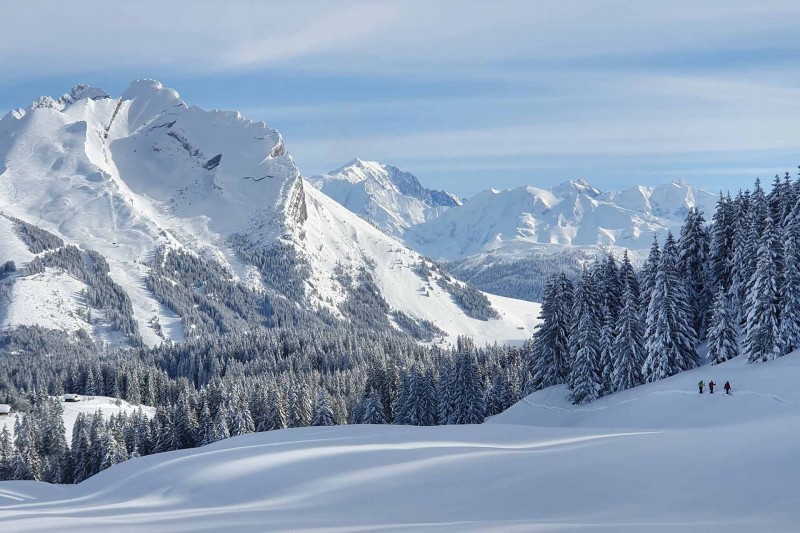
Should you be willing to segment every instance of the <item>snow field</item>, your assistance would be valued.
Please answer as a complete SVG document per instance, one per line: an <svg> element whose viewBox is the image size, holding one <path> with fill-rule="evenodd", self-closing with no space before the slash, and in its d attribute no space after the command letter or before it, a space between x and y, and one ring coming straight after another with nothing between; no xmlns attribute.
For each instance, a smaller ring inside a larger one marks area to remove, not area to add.
<svg viewBox="0 0 800 533"><path fill-rule="evenodd" d="M122 400L104 396L93 396L85 398L79 402L61 402L64 411L62 416L65 424L65 432L68 444L71 440L72 430L79 412L88 415L93 415L97 410L102 410L104 416L109 417L113 414L118 414L122 412L132 413L141 407L143 411L148 417L152 417L155 413L155 408L148 406L136 406ZM14 413L5 417L0 417L0 431L3 426L7 427L13 438L14 432L14 425L18 414Z"/></svg>

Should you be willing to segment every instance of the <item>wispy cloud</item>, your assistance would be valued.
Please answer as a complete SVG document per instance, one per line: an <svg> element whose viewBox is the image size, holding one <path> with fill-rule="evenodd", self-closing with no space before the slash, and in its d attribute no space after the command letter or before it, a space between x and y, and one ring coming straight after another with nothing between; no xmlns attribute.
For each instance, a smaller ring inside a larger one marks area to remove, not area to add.
<svg viewBox="0 0 800 533"><path fill-rule="evenodd" d="M302 169L309 173L326 171L355 156L404 162L431 173L430 184L452 180L461 167L477 187L479 173L492 166L507 179L521 182L540 172L560 176L588 171L604 176L631 174L636 163L645 175L648 161L661 160L662 175L695 172L697 176L728 176L731 170L767 168L769 155L785 163L783 154L800 152L796 133L800 115L800 47L795 26L800 16L800 3L793 0L676 0L669 2L621 2L614 0L500 0L489 3L442 0L424 3L379 0L276 2L269 1L117 2L85 0L69 9L54 1L31 0L3 5L4 26L0 36L0 104L21 105L39 95L26 93L25 101L4 101L5 86L42 76L76 76L101 80L162 75L183 80L176 88L210 107L235 107L282 130Z"/></svg>

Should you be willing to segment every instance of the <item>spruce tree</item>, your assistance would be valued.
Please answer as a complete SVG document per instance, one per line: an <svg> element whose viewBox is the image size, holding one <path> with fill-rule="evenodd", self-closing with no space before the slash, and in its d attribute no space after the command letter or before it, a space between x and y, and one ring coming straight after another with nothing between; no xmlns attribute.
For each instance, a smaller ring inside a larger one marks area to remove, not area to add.
<svg viewBox="0 0 800 533"><path fill-rule="evenodd" d="M630 275L631 269L627 269L630 265L626 254L623 261L622 272L624 276L623 307L617 320L614 332L614 342L612 352L613 360L613 372L611 376L611 389L616 392L637 386L643 383L642 369L645 357L644 344L642 333L642 319L639 305L638 288L635 276Z"/></svg>
<svg viewBox="0 0 800 533"><path fill-rule="evenodd" d="M784 263L783 275L781 279L780 298L780 343L783 353L789 353L800 348L800 203L798 203L793 214L787 215L788 219L783 231Z"/></svg>
<svg viewBox="0 0 800 533"><path fill-rule="evenodd" d="M709 276L707 269L709 250L709 236L705 226L705 221L701 212L691 208L688 212L681 230L679 245L679 251L678 270L683 280L691 312L691 317L695 338L700 339L704 338L707 321L707 316L712 302L713 294L709 287Z"/></svg>
<svg viewBox="0 0 800 533"><path fill-rule="evenodd" d="M368 424L383 424L387 423L383 406L381 405L380 394L374 390L367 395L363 412L361 423Z"/></svg>
<svg viewBox="0 0 800 533"><path fill-rule="evenodd" d="M328 404L326 395L323 389L320 389L318 393L316 403L314 407L313 414L311 422L311 426L331 426L335 425L333 414Z"/></svg>
<svg viewBox="0 0 800 533"><path fill-rule="evenodd" d="M456 359L455 374L456 374L455 391L454 412L452 418L452 424L479 424L484 421L486 408L485 403L485 395L476 358L473 352L474 347L466 347Z"/></svg>
<svg viewBox="0 0 800 533"><path fill-rule="evenodd" d="M747 301L747 313L744 343L744 351L751 362L774 359L783 355L779 333L780 305L778 287L778 275L776 263L776 250L778 246L777 232L771 217L767 216L763 235L759 242L756 269L751 278Z"/></svg>
<svg viewBox="0 0 800 533"><path fill-rule="evenodd" d="M715 299L713 311L709 327L708 336L709 358L713 364L718 364L738 356L738 322L735 314L731 308L731 298L728 290L723 287L719 287Z"/></svg>
<svg viewBox="0 0 800 533"><path fill-rule="evenodd" d="M650 249L648 257L645 262L641 271L640 278L640 286L642 306L645 310L648 306L652 295L661 255L661 252L656 235Z"/></svg>
<svg viewBox="0 0 800 533"><path fill-rule="evenodd" d="M658 266L655 282L647 311L646 324L646 356L643 372L646 381L651 382L666 378L679 372L693 368L699 365L690 308L684 287L678 272L678 250L672 234L668 233Z"/></svg>
<svg viewBox="0 0 800 533"><path fill-rule="evenodd" d="M716 292L720 286L727 290L731 284L732 266L735 226L735 208L730 196L723 196L721 192L712 219L709 254L709 267L710 271L709 280L710 289Z"/></svg>
<svg viewBox="0 0 800 533"><path fill-rule="evenodd" d="M596 294L593 276L585 269L577 287L575 295L573 326L570 336L570 349L572 360L569 384L572 401L576 404L584 404L599 398L602 390L602 370L600 366L600 346L599 299Z"/></svg>
<svg viewBox="0 0 800 533"><path fill-rule="evenodd" d="M547 284L539 317L540 321L533 335L532 354L532 375L537 388L544 388L567 382L569 375L569 335L573 302L573 285L563 273L556 278L551 279Z"/></svg>

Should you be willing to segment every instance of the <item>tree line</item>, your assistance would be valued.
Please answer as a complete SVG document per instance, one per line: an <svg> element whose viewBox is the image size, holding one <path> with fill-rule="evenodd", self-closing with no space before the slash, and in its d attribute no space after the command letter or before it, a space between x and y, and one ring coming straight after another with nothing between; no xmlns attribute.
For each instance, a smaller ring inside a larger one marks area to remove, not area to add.
<svg viewBox="0 0 800 533"><path fill-rule="evenodd" d="M665 378L700 365L698 346L707 340L709 360L716 365L744 353L750 362L765 361L782 356L800 347L800 181L792 181L789 176L777 176L769 194L757 180L752 191L741 191L734 197L721 193L709 225L701 211L689 208L677 240L670 231L661 245L655 238L643 267L636 273L626 251L619 264L611 254L586 268L574 284L564 273L550 278L545 288L540 323L532 339L532 373L534 389L567 383L574 403L585 404L604 395Z"/></svg>

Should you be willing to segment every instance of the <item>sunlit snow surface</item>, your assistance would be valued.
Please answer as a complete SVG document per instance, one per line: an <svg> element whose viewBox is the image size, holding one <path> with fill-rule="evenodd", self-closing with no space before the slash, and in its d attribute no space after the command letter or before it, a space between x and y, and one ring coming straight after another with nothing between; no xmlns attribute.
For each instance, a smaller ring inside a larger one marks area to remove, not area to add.
<svg viewBox="0 0 800 533"><path fill-rule="evenodd" d="M748 366L740 361L694 371L610 397L585 407L573 408L564 400L561 388L540 392L484 425L440 427L357 426L294 429L242 436L199 449L162 454L128 461L75 486L53 486L30 482L0 482L0 522L8 531L407 531L796 531L800 522L800 496L796 489L800 473L797 445L800 434L800 393L795 385L800 374L800 352L774 362ZM733 383L734 395L696 393L696 383L701 379Z"/></svg>

